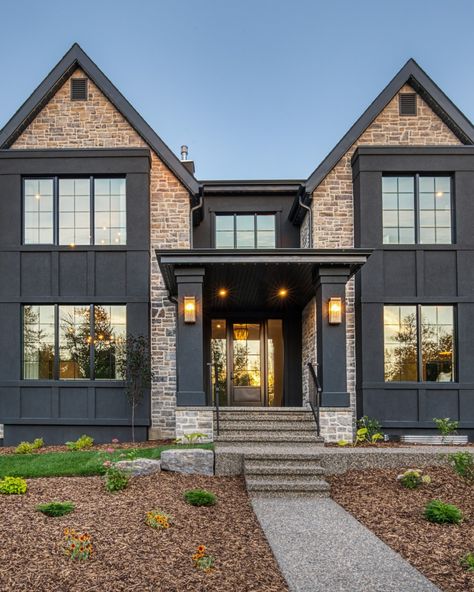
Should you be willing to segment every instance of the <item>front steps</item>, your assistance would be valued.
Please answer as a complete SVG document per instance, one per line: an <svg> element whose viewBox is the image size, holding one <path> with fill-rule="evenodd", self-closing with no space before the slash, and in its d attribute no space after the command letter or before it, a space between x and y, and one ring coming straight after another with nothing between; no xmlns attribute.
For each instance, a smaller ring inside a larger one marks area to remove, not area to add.
<svg viewBox="0 0 474 592"><path fill-rule="evenodd" d="M216 463L222 459L239 459L249 495L253 497L327 497L329 493L329 485L324 479L324 470L320 464L321 457L318 451L323 444L323 439L317 436L314 418L311 411L303 408L264 408L235 407L220 409L220 434L215 439Z"/></svg>

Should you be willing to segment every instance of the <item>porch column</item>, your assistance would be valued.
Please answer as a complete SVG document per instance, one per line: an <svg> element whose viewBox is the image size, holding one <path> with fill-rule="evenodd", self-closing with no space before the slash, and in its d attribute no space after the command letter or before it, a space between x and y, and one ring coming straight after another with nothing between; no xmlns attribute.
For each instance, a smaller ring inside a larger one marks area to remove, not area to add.
<svg viewBox="0 0 474 592"><path fill-rule="evenodd" d="M175 270L178 297L177 316L177 341L176 346L177 368L177 406L196 405L206 405L206 395L204 389L203 323L203 300L202 289L205 269L197 268L179 268ZM195 297L195 322L185 322L184 307L184 297Z"/></svg>
<svg viewBox="0 0 474 592"><path fill-rule="evenodd" d="M345 287L350 275L350 268L346 266L320 266L316 271L315 275L317 334L317 351L318 373L322 386L322 398L321 405L328 407L349 407L350 399L347 389L346 344L346 314ZM329 324L329 298L341 298L342 308L342 317L340 324Z"/></svg>

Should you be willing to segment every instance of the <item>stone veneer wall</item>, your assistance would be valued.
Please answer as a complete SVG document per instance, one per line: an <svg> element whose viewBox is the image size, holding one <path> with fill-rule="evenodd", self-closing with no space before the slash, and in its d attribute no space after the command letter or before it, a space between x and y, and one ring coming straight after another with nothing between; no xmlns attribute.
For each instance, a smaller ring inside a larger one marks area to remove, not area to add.
<svg viewBox="0 0 474 592"><path fill-rule="evenodd" d="M189 248L189 194L183 185L161 161L153 151L150 178L151 249L151 338L152 364L155 376L151 396L151 413L153 436L158 438L175 437L176 376L176 335L175 306L167 298L167 294L154 252L155 248ZM13 145L13 149L68 148L94 148L147 147L145 142L108 100L90 79L88 101L71 101L69 97L69 80L67 80L21 135ZM84 72L78 68L71 77L85 77Z"/></svg>
<svg viewBox="0 0 474 592"><path fill-rule="evenodd" d="M351 147L315 190L312 195L313 227L313 248L346 248L354 246L353 229L353 195L351 158L358 145L453 145L462 143L444 123L443 123L422 98L418 95L418 113L417 117L399 116L398 94L396 95L379 115ZM355 423L355 388L356 384L355 367L355 345L354 278L347 284L346 291L347 359L347 380L353 418L351 422ZM339 434L348 429L346 411L334 410L324 412L324 430L331 439L339 438ZM303 315L303 343L309 331L304 325L307 321ZM414 92L410 85L405 85L400 92Z"/></svg>
<svg viewBox="0 0 474 592"><path fill-rule="evenodd" d="M176 407L176 438L183 438L186 434L199 433L207 434L207 441L213 441L213 418L214 410L213 408L193 407Z"/></svg>

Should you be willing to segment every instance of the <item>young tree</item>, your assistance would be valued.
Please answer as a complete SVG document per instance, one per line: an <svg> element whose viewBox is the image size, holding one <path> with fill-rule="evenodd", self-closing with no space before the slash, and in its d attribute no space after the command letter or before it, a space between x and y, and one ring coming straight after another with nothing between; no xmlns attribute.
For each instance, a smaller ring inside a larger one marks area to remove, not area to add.
<svg viewBox="0 0 474 592"><path fill-rule="evenodd" d="M117 365L120 375L126 383L126 395L131 407L132 441L135 442L135 413L147 390L150 388L153 377L150 361L150 349L148 340L143 336L129 335L126 341L125 355L120 357L117 361Z"/></svg>

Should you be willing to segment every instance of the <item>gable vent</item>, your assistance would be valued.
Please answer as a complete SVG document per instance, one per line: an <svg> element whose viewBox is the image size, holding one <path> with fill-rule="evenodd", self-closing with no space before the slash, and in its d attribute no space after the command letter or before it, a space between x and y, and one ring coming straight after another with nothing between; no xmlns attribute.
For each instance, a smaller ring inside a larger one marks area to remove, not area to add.
<svg viewBox="0 0 474 592"><path fill-rule="evenodd" d="M401 93L399 96L399 114L407 116L417 116L417 97L416 93Z"/></svg>
<svg viewBox="0 0 474 592"><path fill-rule="evenodd" d="M71 81L70 92L70 96L71 100L88 100L88 80L85 78L72 78Z"/></svg>

